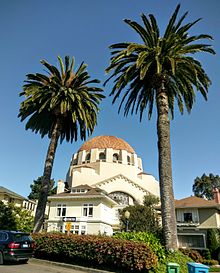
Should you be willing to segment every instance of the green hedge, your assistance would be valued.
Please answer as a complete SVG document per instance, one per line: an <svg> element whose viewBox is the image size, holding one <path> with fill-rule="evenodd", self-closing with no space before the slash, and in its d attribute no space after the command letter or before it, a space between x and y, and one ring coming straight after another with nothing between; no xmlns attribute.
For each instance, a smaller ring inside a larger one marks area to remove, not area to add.
<svg viewBox="0 0 220 273"><path fill-rule="evenodd" d="M148 272L149 270L157 267L157 257L150 247L143 243L139 243L131 241L122 240L104 236L80 235L70 235L68 236L64 234L33 234L33 237L36 243L35 257L78 264L95 267L113 269L123 270L125 272L131 271L136 272Z"/></svg>
<svg viewBox="0 0 220 273"><path fill-rule="evenodd" d="M147 244L154 252L157 256L159 261L164 261L164 260L166 257L165 249L158 238L157 238L155 234L148 232L122 232L114 235L114 238L122 239L127 240L139 242L143 242Z"/></svg>

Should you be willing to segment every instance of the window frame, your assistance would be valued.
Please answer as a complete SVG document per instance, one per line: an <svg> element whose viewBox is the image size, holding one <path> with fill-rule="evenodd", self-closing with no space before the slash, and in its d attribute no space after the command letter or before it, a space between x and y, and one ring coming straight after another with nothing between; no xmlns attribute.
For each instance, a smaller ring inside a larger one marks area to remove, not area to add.
<svg viewBox="0 0 220 273"><path fill-rule="evenodd" d="M83 209L82 213L83 217L87 217L92 218L94 213L94 204L90 203L84 203L83 206L82 210Z"/></svg>
<svg viewBox="0 0 220 273"><path fill-rule="evenodd" d="M57 203L56 210L56 217L62 217L66 216L67 208L66 204L60 204L62 203L58 204Z"/></svg>

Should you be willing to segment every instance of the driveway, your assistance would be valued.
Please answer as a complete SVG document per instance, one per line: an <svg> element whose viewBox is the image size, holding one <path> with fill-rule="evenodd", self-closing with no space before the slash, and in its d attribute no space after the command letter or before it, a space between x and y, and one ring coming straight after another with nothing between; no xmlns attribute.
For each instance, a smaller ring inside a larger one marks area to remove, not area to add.
<svg viewBox="0 0 220 273"><path fill-rule="evenodd" d="M12 264L0 265L0 272L3 273L53 273L102 273L106 272L107 273L111 273L106 271L87 268L62 264L33 259L29 260L28 264Z"/></svg>

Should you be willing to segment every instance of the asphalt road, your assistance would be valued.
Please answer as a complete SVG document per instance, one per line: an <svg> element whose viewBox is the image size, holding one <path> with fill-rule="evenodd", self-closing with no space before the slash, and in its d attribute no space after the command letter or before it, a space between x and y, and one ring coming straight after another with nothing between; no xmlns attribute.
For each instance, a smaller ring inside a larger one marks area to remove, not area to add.
<svg viewBox="0 0 220 273"><path fill-rule="evenodd" d="M0 265L0 273L88 273L88 270L84 271L71 268L67 268L59 266L53 264L49 264L42 262L42 263L29 260L28 264L12 264Z"/></svg>

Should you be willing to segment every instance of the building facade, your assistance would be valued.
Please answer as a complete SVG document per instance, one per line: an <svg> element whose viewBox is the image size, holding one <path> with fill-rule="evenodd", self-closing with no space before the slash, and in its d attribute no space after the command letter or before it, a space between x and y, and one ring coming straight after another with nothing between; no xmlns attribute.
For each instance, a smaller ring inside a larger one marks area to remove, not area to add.
<svg viewBox="0 0 220 273"><path fill-rule="evenodd" d="M177 226L178 244L180 248L206 249L207 243L207 231L210 229L220 229L220 203L219 192L217 189L215 197L215 200L207 200L195 196L191 196L180 200L176 200L175 203L176 212Z"/></svg>
<svg viewBox="0 0 220 273"><path fill-rule="evenodd" d="M142 165L142 160L137 155L133 148L125 140L112 136L99 136L91 139L84 143L77 152L73 155L68 172L67 171L66 181L58 180L57 194L49 197L50 205L50 212L48 222L48 231L57 230L67 231L66 227L74 226L70 230L75 233L74 224L82 231L81 226L83 226L87 234L96 234L100 233L111 234L119 227L118 210L130 205L138 203L142 203L145 195L151 194L159 197L159 184L153 176L144 172ZM76 221L67 225L63 219L59 214L59 206L65 207L62 217ZM93 215L84 215L86 210L86 206L93 207ZM86 223L86 225L81 223L83 218ZM96 191L95 196L91 194Z"/></svg>

